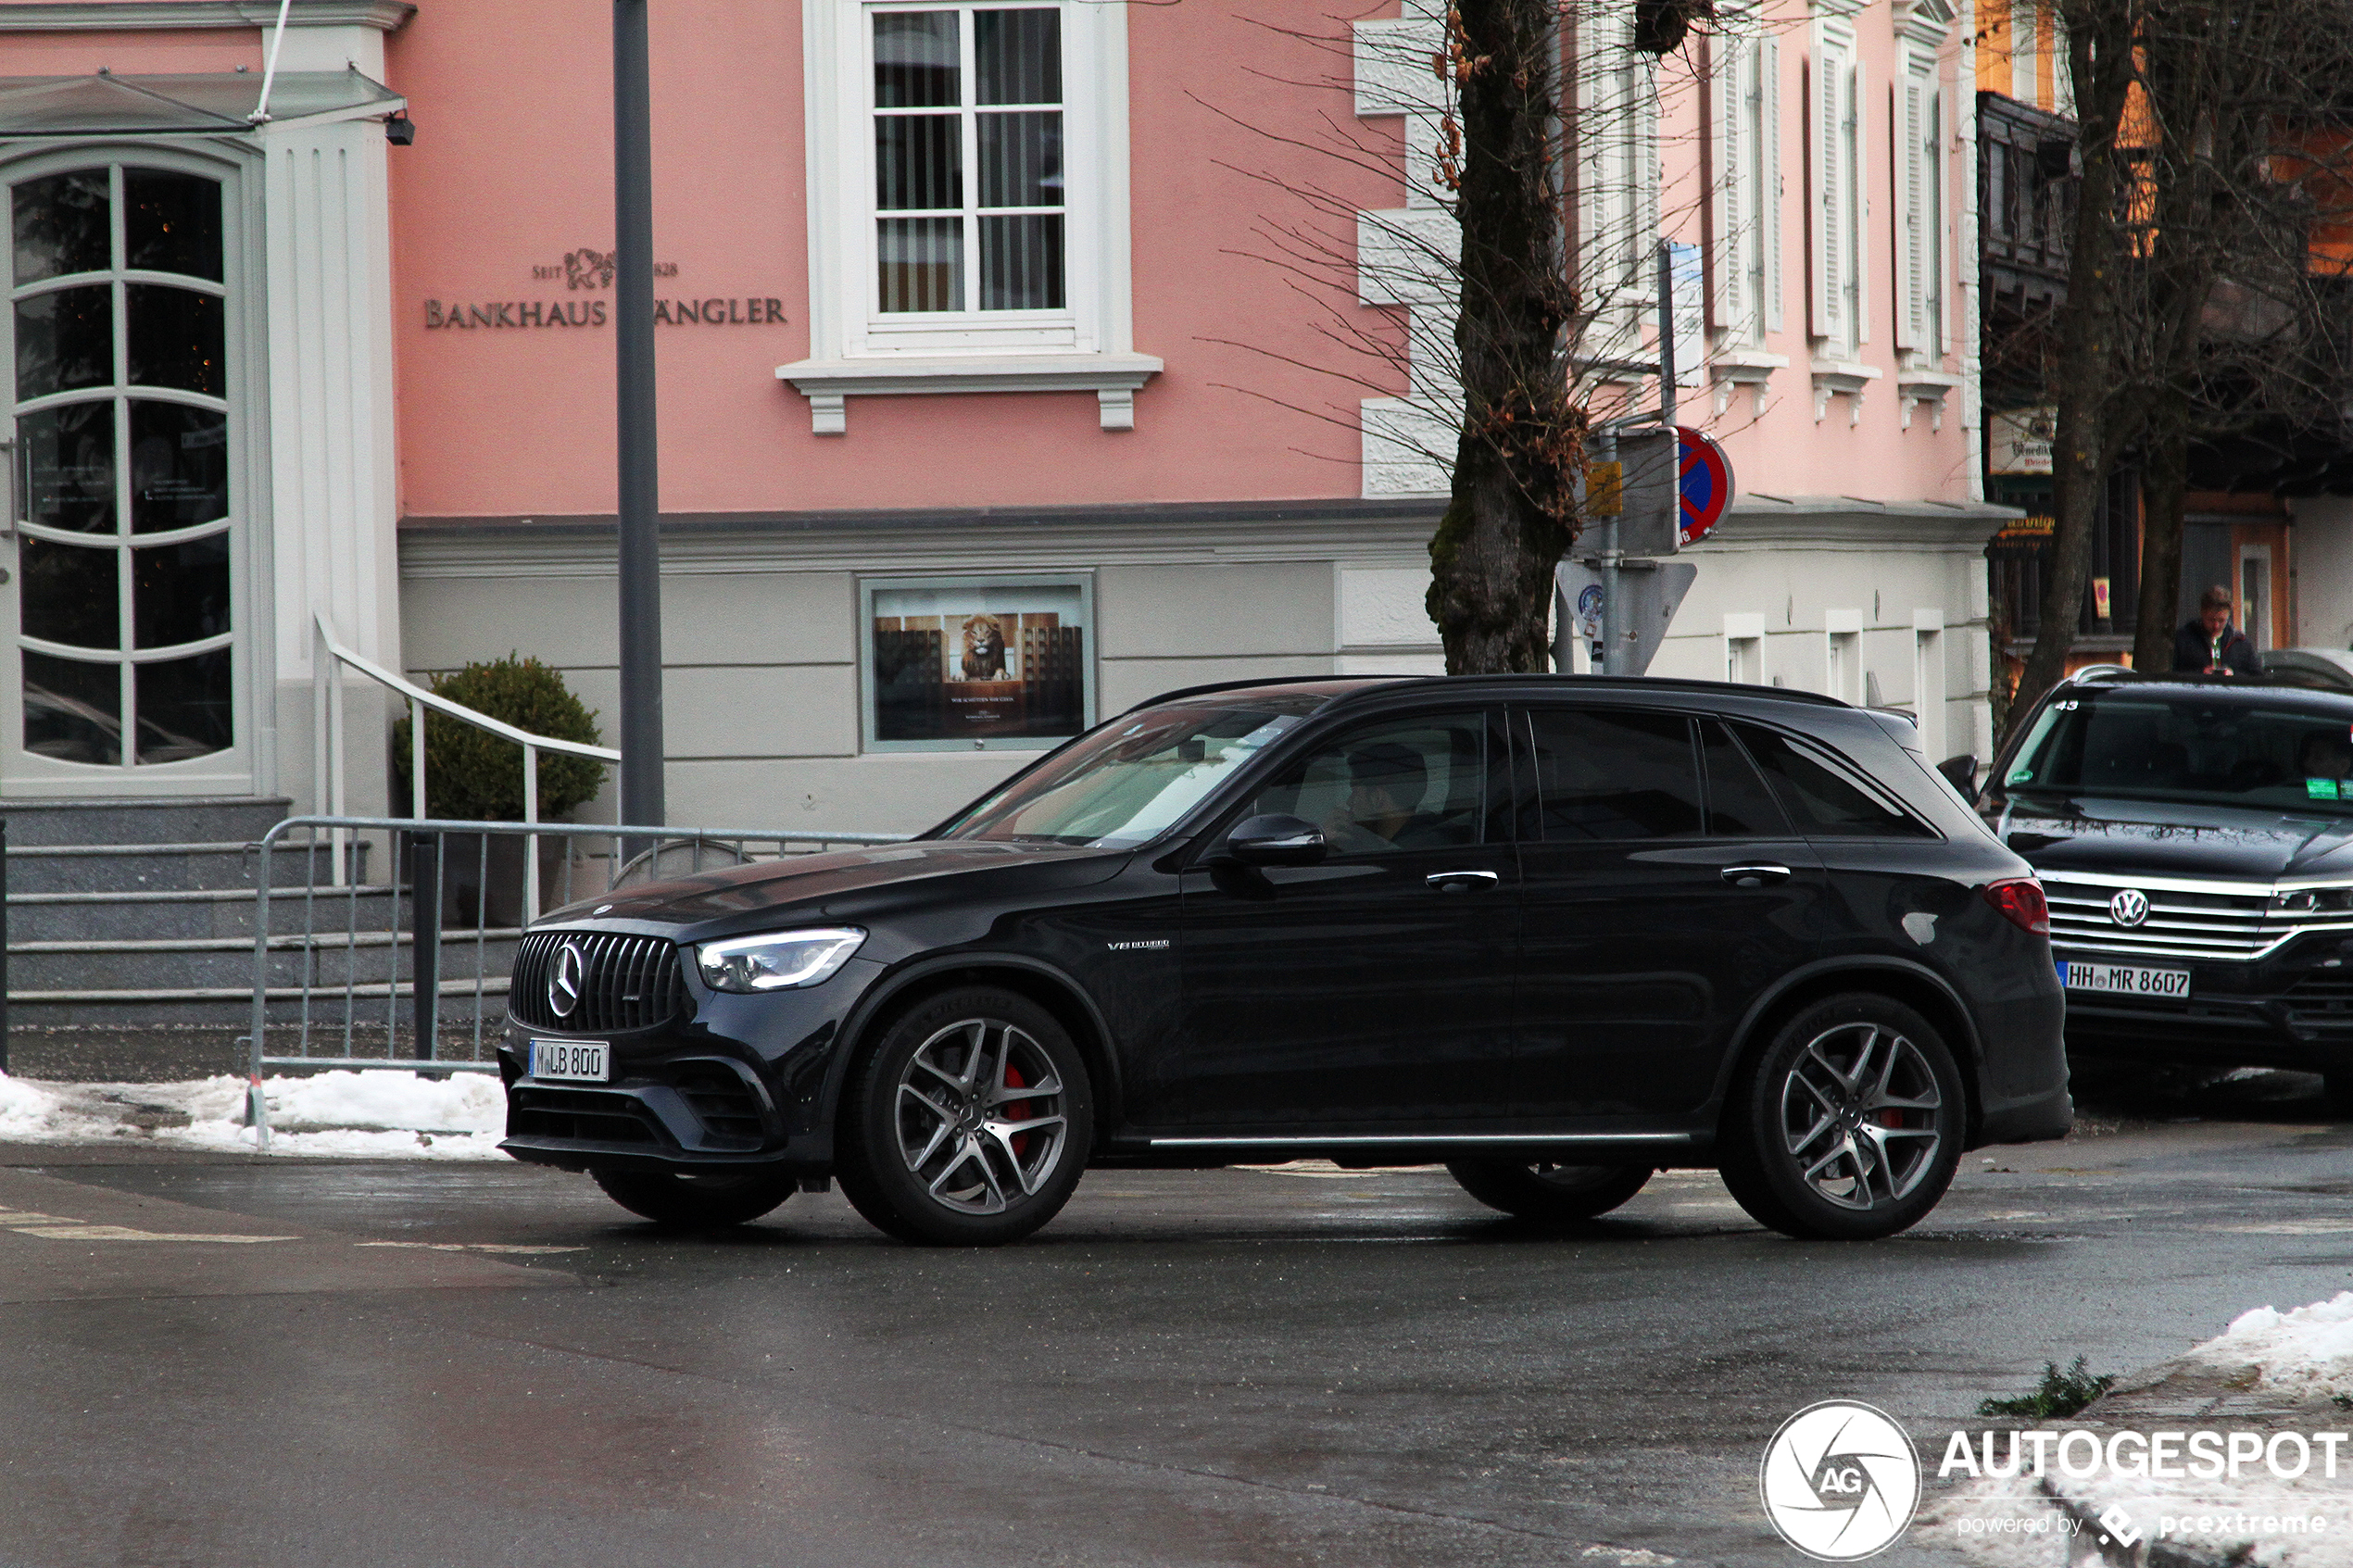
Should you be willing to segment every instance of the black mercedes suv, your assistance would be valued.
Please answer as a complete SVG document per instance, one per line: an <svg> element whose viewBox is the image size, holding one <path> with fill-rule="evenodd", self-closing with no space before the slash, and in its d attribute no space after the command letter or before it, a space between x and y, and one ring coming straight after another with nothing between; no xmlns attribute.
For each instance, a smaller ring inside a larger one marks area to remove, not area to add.
<svg viewBox="0 0 2353 1568"><path fill-rule="evenodd" d="M2353 693L2196 677L2145 677L2110 666L2083 672L2056 687L2018 724L1992 771L1979 804L1991 827L2035 866L2049 894L2055 954L2069 997L2067 1037L2078 1052L2134 1060L2283 1067L2324 1073L2340 1106L2353 1102Z"/></svg>
<svg viewBox="0 0 2353 1568"><path fill-rule="evenodd" d="M1003 1243L1047 1222L1090 1164L1197 1168L1323 1155L1343 1165L1443 1163L1474 1197L1543 1222L1591 1218L1627 1201L1658 1167L1716 1167L1755 1218L1793 1236L1874 1237L1903 1230L1935 1205L1966 1148L2060 1136L2070 1123L2057 985L2040 886L1918 753L1907 721L1793 692L1662 680L1485 677L1312 680L1190 688L1149 702L1049 753L942 825L903 845L760 862L615 894L553 912L523 938L501 1052L511 1155L587 1173L622 1206L666 1223L739 1223L832 1177L879 1228L912 1242Z"/></svg>

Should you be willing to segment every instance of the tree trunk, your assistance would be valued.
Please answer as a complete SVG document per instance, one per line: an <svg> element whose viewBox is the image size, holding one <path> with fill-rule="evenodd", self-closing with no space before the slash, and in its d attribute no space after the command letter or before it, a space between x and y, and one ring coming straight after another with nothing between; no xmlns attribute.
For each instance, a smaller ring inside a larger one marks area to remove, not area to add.
<svg viewBox="0 0 2353 1568"><path fill-rule="evenodd" d="M1448 508L1429 546L1433 576L1426 605L1444 645L1449 673L1530 672L1550 669L1549 626L1555 565L1574 535L1574 481L1582 460L1583 415L1570 402L1558 349L1569 303L1554 185L1554 37L1559 15L1552 0L1461 0L1450 12L1442 67L1455 84L1461 146L1455 196L1461 232L1460 305L1454 332L1465 402Z"/></svg>
<svg viewBox="0 0 2353 1568"><path fill-rule="evenodd" d="M2141 482L2143 498L2138 620L2133 654L2133 668L2144 672L2165 673L2172 667L2182 567L2183 527L2187 477L2188 436L2177 428L2172 433L2148 443Z"/></svg>
<svg viewBox="0 0 2353 1568"><path fill-rule="evenodd" d="M2078 5L2063 7L2070 61L2079 92L2079 144L2082 170L2070 240L2068 293L2058 310L2058 351L2050 380L2057 414L2053 455L2055 530L2043 588L2035 643L2008 710L2019 715L2064 675L2082 609L2091 544L2102 485L2120 443L2116 398L2119 269L2127 262L2119 217L2120 175L2117 133L2127 96L2136 22L2131 6Z"/></svg>

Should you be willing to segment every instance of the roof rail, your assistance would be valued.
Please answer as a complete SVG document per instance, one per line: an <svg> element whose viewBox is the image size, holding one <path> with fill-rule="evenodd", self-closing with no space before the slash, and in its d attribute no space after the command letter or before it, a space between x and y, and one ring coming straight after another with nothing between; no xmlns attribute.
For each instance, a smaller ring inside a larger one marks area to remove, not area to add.
<svg viewBox="0 0 2353 1568"><path fill-rule="evenodd" d="M1436 684L1485 688L1575 684L1579 689L1708 693L1839 708L1851 706L1839 699L1821 694L1791 688L1724 682L1664 677L1574 675L1530 672L1473 675L1313 675L1231 680L1173 689L1131 705L1121 716L1168 702L1223 692L1348 684L1344 689L1329 692L1327 701L1342 702L1405 685Z"/></svg>

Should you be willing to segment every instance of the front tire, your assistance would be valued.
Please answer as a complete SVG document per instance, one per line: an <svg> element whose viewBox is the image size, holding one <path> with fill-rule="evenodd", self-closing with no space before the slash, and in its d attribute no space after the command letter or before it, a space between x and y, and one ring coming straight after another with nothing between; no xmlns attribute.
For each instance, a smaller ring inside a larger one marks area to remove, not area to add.
<svg viewBox="0 0 2353 1568"><path fill-rule="evenodd" d="M1550 1163L1479 1159L1447 1161L1446 1170L1470 1196L1492 1209L1538 1223L1561 1223L1590 1220L1618 1208L1638 1193L1654 1173L1648 1166L1577 1166Z"/></svg>
<svg viewBox="0 0 2353 1568"><path fill-rule="evenodd" d="M1091 1098L1085 1065L1068 1034L1047 1010L1013 992L975 986L925 999L896 1020L853 1072L842 1105L837 1173L846 1198L872 1224L900 1240L925 1245L1000 1246L1031 1235L1062 1210L1083 1173L1092 1136Z"/></svg>
<svg viewBox="0 0 2353 1568"><path fill-rule="evenodd" d="M620 1169L592 1169L590 1177L615 1203L642 1217L673 1228L722 1228L757 1220L784 1203L798 1189L794 1176L763 1171L705 1174Z"/></svg>
<svg viewBox="0 0 2353 1568"><path fill-rule="evenodd" d="M1733 1196L1760 1224L1802 1239L1876 1239L1904 1231L1927 1214L1942 1198L1957 1168L1965 1125L1962 1083L1947 1047L1921 1014L1884 996L1858 993L1832 997L1806 1008L1780 1029L1767 1047L1734 1079L1721 1135L1721 1174Z"/></svg>

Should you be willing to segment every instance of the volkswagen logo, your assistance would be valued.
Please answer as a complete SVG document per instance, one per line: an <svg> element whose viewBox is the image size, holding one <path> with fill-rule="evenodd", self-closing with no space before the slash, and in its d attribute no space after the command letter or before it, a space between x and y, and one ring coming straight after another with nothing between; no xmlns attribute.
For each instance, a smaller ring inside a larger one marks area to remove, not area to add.
<svg viewBox="0 0 2353 1568"><path fill-rule="evenodd" d="M2138 889L2125 888L2113 895L2108 904L2113 923L2122 927L2136 927L2145 920L2149 912L2149 902L2146 895Z"/></svg>
<svg viewBox="0 0 2353 1568"><path fill-rule="evenodd" d="M548 987L548 1000L553 1015L560 1019L568 1018L579 1005L585 985L585 958L578 943L567 943L560 948Z"/></svg>

